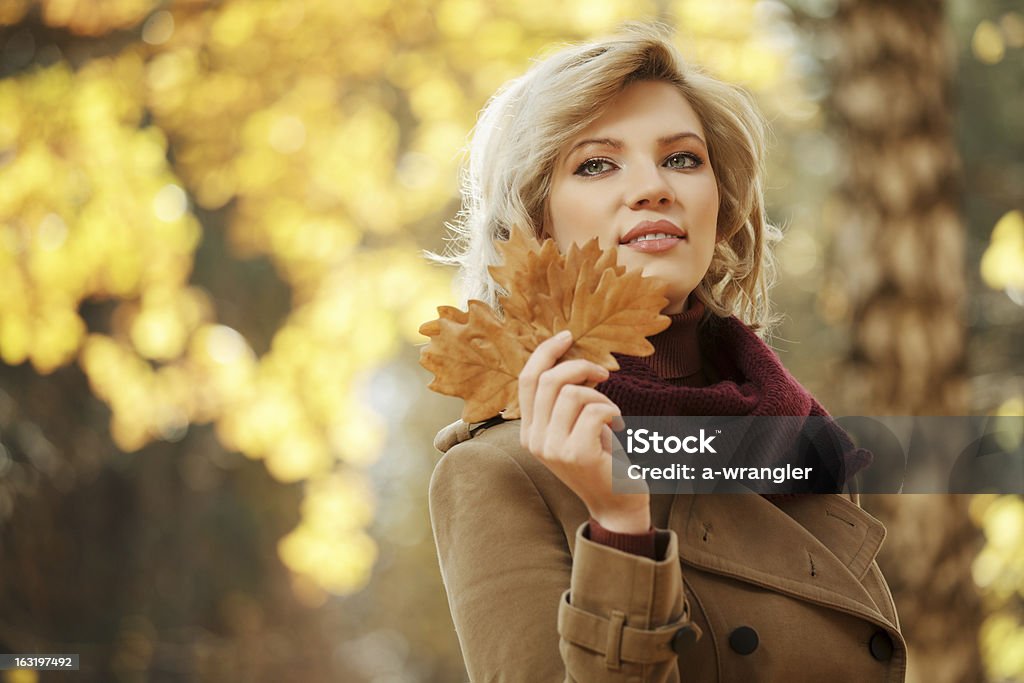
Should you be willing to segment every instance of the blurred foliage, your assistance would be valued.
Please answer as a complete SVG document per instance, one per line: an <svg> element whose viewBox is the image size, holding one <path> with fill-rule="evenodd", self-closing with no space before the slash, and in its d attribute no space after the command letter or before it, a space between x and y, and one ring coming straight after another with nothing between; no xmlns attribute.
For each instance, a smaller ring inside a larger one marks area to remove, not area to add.
<svg viewBox="0 0 1024 683"><path fill-rule="evenodd" d="M978 23L973 33L971 41L971 50L975 58L986 64L996 64L1003 60L1008 50L1024 48L1024 15L1017 11L1008 11L996 20L984 19Z"/></svg>
<svg viewBox="0 0 1024 683"><path fill-rule="evenodd" d="M5 0L4 6L0 8L0 24L13 24L22 20L30 9L39 9L47 26L66 28L73 33L90 36L101 36L116 30L131 28L153 10L161 4L160 0L118 0L109 2L104 0L41 0L37 3L30 0Z"/></svg>
<svg viewBox="0 0 1024 683"><path fill-rule="evenodd" d="M981 260L981 274L986 284L994 289L1005 291L1015 303L1024 306L1024 214L1019 210L1014 210L1007 213L998 221L993 229L990 243Z"/></svg>
<svg viewBox="0 0 1024 683"><path fill-rule="evenodd" d="M969 258L978 279L968 308L972 333L971 368L975 377L975 403L980 412L998 415L1024 415L1024 377L1021 373L1022 351L1020 332L1024 315L1024 97L1018 85L1024 62L1024 18L1019 3L996 0L980 3L952 2L950 15L960 44L960 136L965 158ZM1024 680L1024 529L1024 499L1020 496L976 496L970 511L987 539L975 562L973 572L988 613L980 636L988 675L995 681ZM1021 434L1016 434L1007 449L1020 448Z"/></svg>
<svg viewBox="0 0 1024 683"><path fill-rule="evenodd" d="M368 678L401 673L412 653L384 627L395 618L369 616L380 609L400 612L421 599L387 576L417 568L396 563L393 547L416 543L419 565L433 557L422 494L429 468L418 467L416 515L380 472L417 471L395 432L414 423L388 414L410 389L381 386L381 382L425 384L420 374L388 376L396 355L420 341L416 328L451 297L450 278L418 257L421 246L437 247L442 222L454 213L460 149L485 98L555 42L582 39L633 18L676 15L692 29L683 48L721 74L765 92L782 81L786 47L764 41L756 2L563 2L553 7L523 0L496 6L462 0L402 3L135 1L54 0L4 4L0 93L0 275L0 314L0 357L11 367L26 363L61 387L70 363L82 371L92 394L109 408L109 436L121 451L149 453L161 442L195 448L197 428L210 423L222 447L263 463L273 479L303 485L298 524L277 543L279 559L294 573L291 589L303 605L316 606L366 585L376 559L376 576L395 588L349 610L366 613L364 638L342 649L349 672ZM233 262L266 259L291 296L287 309L260 340L259 302L244 301L244 287L224 287L217 275ZM113 669L121 674L147 668L170 644L157 616L128 616L115 637ZM181 465L183 482L199 492L215 485L226 460L210 451L213 468L189 454ZM453 635L435 626L447 614L434 576L439 607L405 628L453 647ZM219 597L221 614L250 613L243 592ZM61 451L39 432L23 451L37 454ZM15 428L26 419L16 410L5 424ZM143 646L148 656L125 655ZM160 510L162 493L148 504Z"/></svg>
<svg viewBox="0 0 1024 683"><path fill-rule="evenodd" d="M179 496L186 508L226 477L253 477L252 460L296 498L284 496L268 541L292 575L288 585L301 606L336 606L330 595L349 595L342 611L364 630L318 669L357 680L450 680L453 674L417 650L457 652L437 577L423 494L434 455L427 434L456 413L424 395L427 379L414 362L418 326L452 298L450 277L419 259L420 248L438 248L443 224L457 209L458 154L487 96L555 44L602 33L625 19L660 17L679 27L683 52L756 93L782 142L770 161L771 211L789 229L779 259L790 289L780 289L783 310L815 310L826 323L843 320L841 294L820 290L826 205L821 200L842 163L822 129L822 45L808 51L785 3L762 0L584 0L483 2L467 0L273 2L269 0L4 0L0 5L0 355L16 380L43 375L54 393L25 404L58 406L81 467L130 467L95 434L95 420L109 418L109 436L119 449L147 459L132 466L155 479L140 497ZM291 628L295 612L275 611L253 579L244 586L210 588L217 622L240 644L231 652L219 634L168 635L167 624L110 617L118 680L128 680L160 658L195 657L204 680L274 680L270 665L260 674L229 667L257 651L269 662L295 632L312 644L332 627ZM984 68L1007 69L1020 60L1021 18L1016 11L966 21L971 53ZM168 554L185 554L191 538L224 518L247 528L247 517L223 500L220 508L182 520L172 505L156 508L181 528ZM34 462L52 462L54 446L39 433L11 428L0 434L0 476L17 455L9 434L15 433ZM1010 288L1017 228L992 234L995 286ZM157 592L185 605L203 602L186 584L203 563L176 568ZM992 653L1020 637L1019 608L985 634ZM793 334L819 350L836 347L826 332L797 327ZM98 418L68 373L80 373L89 393L110 411ZM18 513L18 503L0 485L0 526ZM86 480L55 476L50 493L67 497ZM270 267L226 286L222 276L265 261ZM0 429L28 422L0 401ZM1024 516L1014 507L994 518L993 534ZM277 284L288 293L281 316L267 294ZM161 463L164 447L182 449L179 468ZM206 443L206 424L222 449L244 455L236 462ZM800 9L825 14L830 3L805 0ZM186 491L155 475L179 472ZM415 592L429 572L433 596ZM269 497L267 482L250 489Z"/></svg>
<svg viewBox="0 0 1024 683"><path fill-rule="evenodd" d="M986 619L981 636L981 640L987 668L995 680L1020 680L1024 673L1024 622L1019 605L1024 596L1024 500L1019 496L999 496L986 494L975 496L971 508L972 516L985 532L986 545L976 558L973 569L974 579L987 599L990 616ZM1023 406L1016 406L1019 415Z"/></svg>
<svg viewBox="0 0 1024 683"><path fill-rule="evenodd" d="M410 231L436 219L452 200L456 155L482 101L553 38L576 38L611 27L640 10L634 3L566 4L563 20L527 1L492 10L467 1L392 7L379 3L176 2L151 14L154 2L40 2L41 23L91 37L133 26L140 36L111 56L25 68L0 82L0 204L2 289L13 294L0 302L0 354L8 365L29 360L40 374L77 360L97 396L111 407L110 433L121 450L136 451L155 439L178 440L190 424L213 422L224 446L262 460L280 482L308 481L311 500L322 490L366 488L361 472L381 451L382 423L352 392L359 375L394 355L399 341L418 342L417 327L448 294L448 279L417 260ZM226 211L231 250L238 258L267 255L292 293L292 309L260 358L239 332L221 323L208 294L188 282L201 229L196 210ZM304 505L303 523L281 544L282 560L332 592L345 593L365 583L375 550L363 529L373 507L372 496L359 496L347 521L315 514L323 505ZM671 7L701 40L694 56L728 77L762 90L778 82L783 55L755 36L754 3L744 0L715 5L682 0ZM106 329L90 329L79 311L83 301L114 300ZM24 20L31 5L2 17L8 23Z"/></svg>

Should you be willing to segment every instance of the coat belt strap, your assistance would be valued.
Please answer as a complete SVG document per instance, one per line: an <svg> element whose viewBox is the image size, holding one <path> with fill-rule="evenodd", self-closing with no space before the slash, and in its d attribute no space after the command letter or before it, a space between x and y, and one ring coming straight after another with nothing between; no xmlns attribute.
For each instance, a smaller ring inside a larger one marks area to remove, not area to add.
<svg viewBox="0 0 1024 683"><path fill-rule="evenodd" d="M607 643L605 651L606 659L606 668L613 671L618 671L621 667L621 642L624 626L625 618L625 614L615 609L612 613L610 622L606 630L607 636Z"/></svg>
<svg viewBox="0 0 1024 683"><path fill-rule="evenodd" d="M671 647L672 638L680 628L687 627L694 629L700 638L700 628L690 622L687 613L675 623L648 630L624 626L622 619L610 619L586 612L570 604L569 599L570 590L566 590L562 595L558 613L557 628L559 635L568 642L601 654L605 654L607 663L629 662L641 664L653 664L670 660L677 656ZM617 642L619 652L610 652Z"/></svg>

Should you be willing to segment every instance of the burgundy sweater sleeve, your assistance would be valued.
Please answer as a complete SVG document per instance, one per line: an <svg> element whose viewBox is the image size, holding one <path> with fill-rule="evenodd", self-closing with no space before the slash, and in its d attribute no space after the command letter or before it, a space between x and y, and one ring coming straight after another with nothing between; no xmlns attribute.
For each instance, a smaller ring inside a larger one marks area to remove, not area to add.
<svg viewBox="0 0 1024 683"><path fill-rule="evenodd" d="M645 533L634 534L613 532L602 527L594 518L590 516L589 523L589 538L593 541L629 553L653 559L657 559L655 555L655 531L653 526Z"/></svg>

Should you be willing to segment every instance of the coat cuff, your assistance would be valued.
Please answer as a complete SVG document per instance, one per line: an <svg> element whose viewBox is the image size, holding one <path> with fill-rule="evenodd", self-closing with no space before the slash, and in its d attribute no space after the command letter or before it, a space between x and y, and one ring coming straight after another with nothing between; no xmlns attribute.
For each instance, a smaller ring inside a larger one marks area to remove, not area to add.
<svg viewBox="0 0 1024 683"><path fill-rule="evenodd" d="M590 540L589 521L579 527L576 534L570 589L562 595L558 613L558 632L564 642L602 656L606 670L617 670L626 665L641 666L672 661L680 644L697 640L702 636L699 628L691 622L683 591L677 536L672 530L655 530L657 560L634 555Z"/></svg>
<svg viewBox="0 0 1024 683"><path fill-rule="evenodd" d="M624 614L627 625L646 629L672 623L682 616L684 599L677 536L673 530L655 530L655 547L658 559L651 559L619 550L596 542L589 537L589 521L577 528L570 586L571 604L587 612L609 618L614 611Z"/></svg>

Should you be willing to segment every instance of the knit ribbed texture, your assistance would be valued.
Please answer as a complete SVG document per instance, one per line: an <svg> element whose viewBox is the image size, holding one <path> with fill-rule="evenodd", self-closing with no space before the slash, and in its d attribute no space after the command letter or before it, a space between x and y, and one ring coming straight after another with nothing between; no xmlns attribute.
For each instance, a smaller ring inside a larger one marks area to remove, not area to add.
<svg viewBox="0 0 1024 683"><path fill-rule="evenodd" d="M713 365L720 382L704 387L676 386L658 375L653 364L641 358L613 353L621 368L596 388L615 402L626 416L805 416L813 414L826 414L811 396L783 367L775 354L755 333L734 317L724 318L710 316L698 329L699 346Z"/></svg>
<svg viewBox="0 0 1024 683"><path fill-rule="evenodd" d="M655 559L655 530L653 526L646 532L635 534L610 531L601 526L594 518L590 516L589 523L589 538L598 543L626 552Z"/></svg>
<svg viewBox="0 0 1024 683"><path fill-rule="evenodd" d="M670 315L671 325L661 332L648 338L656 350L653 355L641 358L655 373L659 378L670 381L672 385L701 387L711 384L703 371L697 330L706 310L703 303L691 296L689 308L681 313Z"/></svg>

